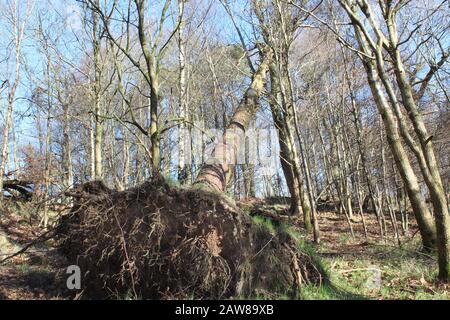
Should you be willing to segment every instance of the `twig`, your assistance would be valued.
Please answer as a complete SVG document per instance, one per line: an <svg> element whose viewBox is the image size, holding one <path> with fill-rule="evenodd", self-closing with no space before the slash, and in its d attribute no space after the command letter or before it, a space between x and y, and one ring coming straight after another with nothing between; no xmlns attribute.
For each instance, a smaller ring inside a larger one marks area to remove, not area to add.
<svg viewBox="0 0 450 320"><path fill-rule="evenodd" d="M274 236L272 236L270 240L250 259L252 260L258 256L272 241L274 238Z"/></svg>

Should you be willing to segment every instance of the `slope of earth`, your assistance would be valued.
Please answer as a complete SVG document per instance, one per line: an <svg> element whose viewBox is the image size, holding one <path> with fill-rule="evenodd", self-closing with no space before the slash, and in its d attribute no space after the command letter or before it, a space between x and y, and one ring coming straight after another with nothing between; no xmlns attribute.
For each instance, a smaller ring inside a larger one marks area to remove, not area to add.
<svg viewBox="0 0 450 320"><path fill-rule="evenodd" d="M399 237L394 236L393 227L387 214L386 219L385 237L381 240L379 226L375 214L369 213L364 214L367 231L367 239L365 235L361 217L355 215L351 221L354 237L350 231L350 227L345 215L330 211L320 211L319 216L319 223L321 234L321 243L312 248L324 263L333 286L311 287L304 288L302 295L304 299L381 299L450 299L450 286L439 284L436 280L438 264L436 256L421 251L420 238L413 216L411 217L408 232L403 235L399 216L398 221ZM283 223L288 224L295 228L300 236L312 243L312 235L306 235L300 218L291 218L287 216L288 205L286 199L264 201L256 199L249 199L240 204L253 215L266 218L267 223Z"/></svg>
<svg viewBox="0 0 450 320"><path fill-rule="evenodd" d="M379 236L379 229L377 221L374 215L366 215L366 221L368 232L368 239L364 237L361 221L357 219L354 224L355 238L351 236L346 218L333 212L321 212L320 222L323 238L319 251L321 257L327 263L329 272L334 282L339 284L351 291L365 296L370 299L450 299L449 286L440 284L436 281L438 265L436 255L428 254L421 251L421 241L415 224L411 225L408 234L399 236L400 246L391 227L387 224L387 235L383 240ZM313 290L311 298L320 298L320 294L316 295Z"/></svg>
<svg viewBox="0 0 450 320"><path fill-rule="evenodd" d="M310 299L450 299L450 287L436 283L437 264L436 257L420 251L420 238L415 225L411 222L409 234L400 236L401 248L393 234L391 225L387 223L387 239L380 240L378 223L374 215L370 214L365 215L368 232L368 239L364 235L360 217L355 217L352 224L355 237L351 236L348 223L344 216L330 211L319 212L319 221L322 239L321 244L312 248L324 263L334 287L323 286L319 288L315 286L308 286L302 289L302 298ZM67 262L56 252L52 239L31 248L24 253L0 265L0 299L66 299L70 296L65 291L65 269ZM0 260L19 250L42 233L42 229L38 227L39 221L30 218L29 208L22 208L18 210L9 210L0 214ZM270 226L274 224L286 224L296 232L301 239L312 241L312 236L306 236L299 218L291 219L286 215L287 205L270 199L266 201L254 199L240 203L241 207L251 213L256 211L259 216L253 218ZM261 218L261 214L272 218Z"/></svg>
<svg viewBox="0 0 450 320"><path fill-rule="evenodd" d="M65 264L63 258L55 252L51 239L31 247L21 255L18 255L0 264L0 300L35 300L64 299L63 280L63 272L62 268ZM19 210L13 209L2 210L0 216L0 261L12 255L20 250L29 243L33 241L42 233L42 229L38 227L39 221L30 218L29 212L32 208L22 207Z"/></svg>

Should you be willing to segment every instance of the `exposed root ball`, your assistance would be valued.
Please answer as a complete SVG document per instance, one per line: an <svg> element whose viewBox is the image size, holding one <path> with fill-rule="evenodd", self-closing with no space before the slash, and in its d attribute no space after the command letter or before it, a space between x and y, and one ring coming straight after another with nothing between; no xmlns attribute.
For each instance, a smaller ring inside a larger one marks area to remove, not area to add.
<svg viewBox="0 0 450 320"><path fill-rule="evenodd" d="M119 192L108 189L100 182L89 183L79 187L70 194L76 199L72 213L61 220L60 228L63 238L61 249L71 263L79 265L83 274L82 282L84 298L122 298L126 297L149 299L212 299L242 296L253 297L260 295L288 294L295 295L299 287L305 282L317 282L324 277L307 254L301 252L293 239L286 233L273 234L264 228L255 224L252 219L224 197L198 187L182 188L170 187L166 183L153 181L131 190Z"/></svg>

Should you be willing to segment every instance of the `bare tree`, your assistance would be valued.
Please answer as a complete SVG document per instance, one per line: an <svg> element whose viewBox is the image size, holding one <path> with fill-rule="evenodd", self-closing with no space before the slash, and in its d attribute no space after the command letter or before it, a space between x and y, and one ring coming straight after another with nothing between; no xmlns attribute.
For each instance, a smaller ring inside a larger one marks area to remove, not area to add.
<svg viewBox="0 0 450 320"><path fill-rule="evenodd" d="M379 8L388 33L384 33L372 6L368 1L339 1L351 20L361 49L365 54L363 58L372 92L384 121L388 135L388 139L397 162L399 169L407 188L424 240L424 244L433 249L434 236L437 238L439 257L439 278L447 282L449 278L450 244L450 220L447 201L433 148L432 137L427 130L421 113L417 107L412 86L407 77L403 58L400 51L400 46L408 41L408 37L404 41L399 40L397 30L397 14L407 5L407 1L381 3ZM401 137L411 150L419 162L421 172L430 193L436 219L437 237L431 222L431 216L421 194L417 179L413 171L409 160L402 145ZM389 55L395 76L395 80L401 95L401 104L395 92L394 86L386 68L386 59L384 52ZM400 108L404 108L414 129L416 141L408 130L406 120ZM431 69L428 77L432 77L437 67ZM447 59L449 53L443 52L442 61ZM371 26L374 36L369 32L366 22ZM388 98L386 98L382 88L386 91ZM416 31L412 30L410 36Z"/></svg>
<svg viewBox="0 0 450 320"><path fill-rule="evenodd" d="M11 79L7 79L6 82L8 84L7 103L5 115L5 122L3 127L1 151L0 174L0 194L2 194L3 188L3 181L8 161L9 154L8 150L9 146L9 138L11 127L13 124L13 115L17 89L20 83L21 77L21 72L22 64L21 55L25 30L32 11L34 6L34 1L28 1L24 4L15 0L11 0L3 4L4 8L3 11L5 20L10 21L12 42L14 44L13 55L14 59L13 63L14 67L14 72Z"/></svg>

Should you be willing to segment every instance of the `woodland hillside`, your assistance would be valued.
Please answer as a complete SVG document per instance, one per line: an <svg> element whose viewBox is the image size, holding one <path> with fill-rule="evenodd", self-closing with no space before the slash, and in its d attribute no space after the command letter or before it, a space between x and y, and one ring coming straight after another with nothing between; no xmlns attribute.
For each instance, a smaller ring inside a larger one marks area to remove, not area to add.
<svg viewBox="0 0 450 320"><path fill-rule="evenodd" d="M79 0L5 0L0 2L0 299L449 299L450 267L450 195L449 2L444 0ZM67 277L72 267L80 271L81 285L71 289Z"/></svg>

